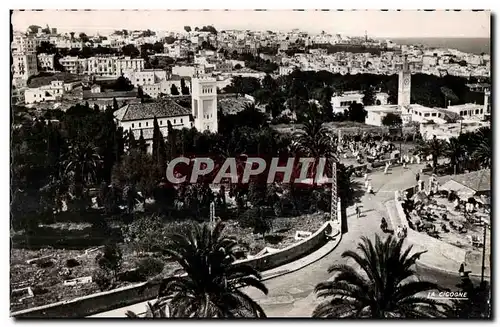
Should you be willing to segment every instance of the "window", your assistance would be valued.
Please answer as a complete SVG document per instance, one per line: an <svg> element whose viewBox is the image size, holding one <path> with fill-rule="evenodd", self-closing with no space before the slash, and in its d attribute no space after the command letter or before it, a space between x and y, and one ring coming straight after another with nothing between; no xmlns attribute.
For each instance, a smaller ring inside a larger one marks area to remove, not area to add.
<svg viewBox="0 0 500 327"><path fill-rule="evenodd" d="M139 123L139 127L141 127L141 123Z"/></svg>
<svg viewBox="0 0 500 327"><path fill-rule="evenodd" d="M162 120L160 120L160 125L162 125Z"/></svg>
<svg viewBox="0 0 500 327"><path fill-rule="evenodd" d="M426 113L425 112L424 117L429 117L430 115L430 113Z"/></svg>
<svg viewBox="0 0 500 327"><path fill-rule="evenodd" d="M134 123L133 122L131 126L132 126L133 129L134 127Z"/></svg>
<svg viewBox="0 0 500 327"><path fill-rule="evenodd" d="M148 126L148 122L146 122L146 128Z"/></svg>
<svg viewBox="0 0 500 327"><path fill-rule="evenodd" d="M173 123L176 124L176 119L175 120L174 118Z"/></svg>
<svg viewBox="0 0 500 327"><path fill-rule="evenodd" d="M181 125L183 122L183 118L181 118L180 121Z"/></svg>
<svg viewBox="0 0 500 327"><path fill-rule="evenodd" d="M462 111L460 111L460 116L463 116L464 114L464 112Z"/></svg>
<svg viewBox="0 0 500 327"><path fill-rule="evenodd" d="M437 113L432 113L432 117L436 117L437 115Z"/></svg>
<svg viewBox="0 0 500 327"><path fill-rule="evenodd" d="M483 114L483 109L481 109L480 112L480 114Z"/></svg>
<svg viewBox="0 0 500 327"><path fill-rule="evenodd" d="M476 109L476 113L475 111L476 115L479 114L479 109Z"/></svg>

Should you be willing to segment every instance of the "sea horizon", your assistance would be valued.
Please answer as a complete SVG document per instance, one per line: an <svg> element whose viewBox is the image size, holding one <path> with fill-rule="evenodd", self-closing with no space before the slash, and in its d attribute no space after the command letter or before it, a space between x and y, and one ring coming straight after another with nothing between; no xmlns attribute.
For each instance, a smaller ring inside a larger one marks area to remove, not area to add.
<svg viewBox="0 0 500 327"><path fill-rule="evenodd" d="M416 45L420 44L432 48L437 48L456 49L468 53L480 54L482 53L491 54L491 38L479 37L455 37L412 37L390 38L376 37L376 39L381 39L390 40L398 44L409 45Z"/></svg>

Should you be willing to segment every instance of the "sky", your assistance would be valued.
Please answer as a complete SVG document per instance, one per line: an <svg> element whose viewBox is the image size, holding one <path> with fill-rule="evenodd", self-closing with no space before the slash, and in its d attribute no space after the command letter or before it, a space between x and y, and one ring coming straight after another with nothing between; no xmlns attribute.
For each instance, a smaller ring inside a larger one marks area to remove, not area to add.
<svg viewBox="0 0 500 327"><path fill-rule="evenodd" d="M369 37L391 37L395 38L414 37L469 37L473 38L490 37L490 12L456 11L415 11L411 10L395 11L362 10L350 11L318 11L308 10L302 11L280 10L261 11L245 10L170 11L156 10L99 10L89 11L46 10L42 11L14 11L12 15L12 23L14 30L24 31L31 25L56 27L61 32L107 33L118 29L139 30L150 29L156 31L182 31L185 25L195 26L212 25L218 30L234 29L286 31L296 28L311 33L318 33L323 30L328 33L338 33L349 36L364 35L366 30Z"/></svg>

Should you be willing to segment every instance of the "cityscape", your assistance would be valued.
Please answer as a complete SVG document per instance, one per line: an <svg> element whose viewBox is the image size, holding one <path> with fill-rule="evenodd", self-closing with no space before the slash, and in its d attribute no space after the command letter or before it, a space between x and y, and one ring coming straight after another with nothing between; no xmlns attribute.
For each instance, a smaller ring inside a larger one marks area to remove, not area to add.
<svg viewBox="0 0 500 327"><path fill-rule="evenodd" d="M13 318L264 318L491 319L491 170L492 162L490 12L485 10L461 11L311 11L212 11L12 10L11 14L10 227L10 311ZM388 28L387 19L401 26Z"/></svg>

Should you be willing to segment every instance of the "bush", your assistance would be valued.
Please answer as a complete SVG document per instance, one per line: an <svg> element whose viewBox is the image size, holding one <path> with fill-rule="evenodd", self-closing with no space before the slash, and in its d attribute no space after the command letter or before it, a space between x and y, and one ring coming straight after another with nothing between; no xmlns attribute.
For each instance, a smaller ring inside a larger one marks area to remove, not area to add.
<svg viewBox="0 0 500 327"><path fill-rule="evenodd" d="M75 267L80 265L79 261L73 258L69 258L71 259L66 260L66 267L71 268Z"/></svg>
<svg viewBox="0 0 500 327"><path fill-rule="evenodd" d="M122 253L120 249L117 245L106 245L101 253L96 257L96 261L100 268L108 273L112 272L115 277L121 267L122 261Z"/></svg>
<svg viewBox="0 0 500 327"><path fill-rule="evenodd" d="M97 269L93 274L92 278L93 282L97 285L100 290L101 291L105 291L111 289L114 285L113 279L111 275L105 271L101 269Z"/></svg>
<svg viewBox="0 0 500 327"><path fill-rule="evenodd" d="M256 207L248 209L240 215L238 221L239 221L239 225L243 228L247 228L254 227L256 219L261 215L261 211L260 208Z"/></svg>
<svg viewBox="0 0 500 327"><path fill-rule="evenodd" d="M154 258L144 258L137 263L137 269L140 275L147 279L151 277L153 277L159 274L163 271L165 264L162 260Z"/></svg>
<svg viewBox="0 0 500 327"><path fill-rule="evenodd" d="M157 215L152 215L150 216L144 216L136 220L131 224L123 228L122 231L125 243L132 244L135 249L140 252L152 252L157 251L165 247L167 243L167 231L161 218Z"/></svg>

